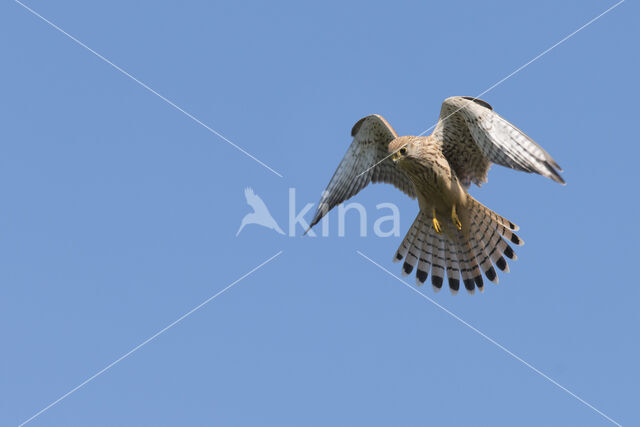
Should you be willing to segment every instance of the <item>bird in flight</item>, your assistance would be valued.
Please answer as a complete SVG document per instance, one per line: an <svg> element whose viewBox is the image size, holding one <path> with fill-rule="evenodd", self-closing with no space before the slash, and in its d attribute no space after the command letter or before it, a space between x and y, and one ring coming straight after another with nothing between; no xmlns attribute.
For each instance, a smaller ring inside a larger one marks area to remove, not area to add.
<svg viewBox="0 0 640 427"><path fill-rule="evenodd" d="M247 203L253 210L253 212L246 214L243 218L239 229L236 234L236 238L247 224L257 224L272 229L280 234L285 235L284 231L279 226L272 216L263 200L257 195L254 192L251 188L247 187L244 192Z"/></svg>
<svg viewBox="0 0 640 427"><path fill-rule="evenodd" d="M458 293L461 279L468 293L483 289L482 272L490 282L498 283L498 277L494 265L501 271L508 272L509 268L505 257L515 261L516 255L509 243L522 246L523 241L513 232L519 230L515 224L486 207L473 198L467 191L472 182L479 186L487 181L487 174L492 163L527 172L535 172L564 185L562 170L546 151L520 130L496 113L488 103L477 98L456 96L445 99L442 105L439 120L430 136L399 136L386 120L379 115L370 115L359 120L352 128L353 141L322 195L317 211L311 223L310 229L335 206L352 197L371 182L391 183L410 197L418 200L420 211L394 256L395 263L404 260L402 272L406 277L416 267L416 284L423 284L431 272L431 284L436 292L441 289L446 275L451 293Z"/></svg>

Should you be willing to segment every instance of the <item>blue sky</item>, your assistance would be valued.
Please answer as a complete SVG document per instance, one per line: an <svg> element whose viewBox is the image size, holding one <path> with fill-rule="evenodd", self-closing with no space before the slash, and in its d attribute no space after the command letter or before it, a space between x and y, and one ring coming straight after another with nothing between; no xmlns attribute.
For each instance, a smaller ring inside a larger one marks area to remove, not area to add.
<svg viewBox="0 0 640 427"><path fill-rule="evenodd" d="M296 188L297 208L317 200L349 144L351 125L365 114L382 113L400 134L418 134L436 122L442 100L451 95L477 95L614 4L608 1L474 2L223 2L31 1L27 5L276 170L278 177L12 1L0 2L1 89L0 164L0 425L18 425L276 253L281 255L33 420L29 425L219 425L223 426L428 425L612 425L609 421L356 254L358 250L399 276L400 266L390 261L402 237L359 237L357 215L348 216L346 237L337 237L334 211L331 237L290 237L253 225L234 237L243 216L249 212L242 190L251 185L283 228L287 227L289 188ZM520 225L525 245L500 284L475 295L423 292L619 423L640 425L637 404L639 372L637 254L639 206L635 185L638 158L637 115L639 73L637 3L626 2L483 96L497 111L542 144L564 168L568 186L494 166L487 185L471 194ZM355 199L370 210L370 231L378 202L394 202L400 207L402 235L417 214L417 204L388 185L366 187Z"/></svg>

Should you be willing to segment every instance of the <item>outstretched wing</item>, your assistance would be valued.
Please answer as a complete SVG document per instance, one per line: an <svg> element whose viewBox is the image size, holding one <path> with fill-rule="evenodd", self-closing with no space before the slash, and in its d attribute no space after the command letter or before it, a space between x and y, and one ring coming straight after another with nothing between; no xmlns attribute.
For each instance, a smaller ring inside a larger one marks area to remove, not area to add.
<svg viewBox="0 0 640 427"><path fill-rule="evenodd" d="M395 167L388 153L388 143L398 136L398 135L383 117L374 114L360 119L353 127L352 131L353 141L339 165L322 196L315 215L310 227L312 227L335 206L352 197L371 182L383 182L392 184L412 198L416 197L415 188L405 173Z"/></svg>
<svg viewBox="0 0 640 427"><path fill-rule="evenodd" d="M474 98L458 96L447 98L442 105L439 121L434 130L433 135L462 184L468 187L472 181L478 185L487 181L487 175L491 162L521 171L538 173L562 184L566 183L559 174L562 170L546 151L523 132L496 113L487 102Z"/></svg>
<svg viewBox="0 0 640 427"><path fill-rule="evenodd" d="M248 187L244 191L246 200L249 206L251 206L256 213L261 213L268 210L265 204L261 198L255 194L252 188Z"/></svg>

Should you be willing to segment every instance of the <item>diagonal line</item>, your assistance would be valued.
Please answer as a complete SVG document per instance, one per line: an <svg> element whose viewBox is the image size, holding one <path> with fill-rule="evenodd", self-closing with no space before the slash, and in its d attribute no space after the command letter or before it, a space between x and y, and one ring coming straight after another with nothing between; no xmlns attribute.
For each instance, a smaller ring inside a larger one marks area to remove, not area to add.
<svg viewBox="0 0 640 427"><path fill-rule="evenodd" d="M620 0L620 1L607 9L571 33L524 64L494 84L484 91L474 97L476 99L484 95L510 78L537 60L581 31L593 23L597 20L617 7L626 0ZM421 136L436 126L436 123L418 135ZM462 107L445 117L445 119L460 111Z"/></svg>
<svg viewBox="0 0 640 427"><path fill-rule="evenodd" d="M215 294L208 298L200 304L189 311L138 345L99 371L48 405L20 424L18 427L23 426L42 414L90 382L153 340L186 318L216 298L253 273L282 254L283 250L279 252L257 266Z"/></svg>
<svg viewBox="0 0 640 427"><path fill-rule="evenodd" d="M283 176L250 153L221 134L188 112L135 77L97 52L38 13L18 0L13 0L18 4L31 13L90 52L150 92L157 96L168 104L176 109L200 125L226 142L276 175L282 178Z"/></svg>
<svg viewBox="0 0 640 427"><path fill-rule="evenodd" d="M582 403L605 418L612 423L620 427L620 424L568 389L524 360L502 345L473 326L419 290L391 272L387 269L358 250L355 250L358 254L385 272L399 281L410 289L418 294L448 314L452 317L478 334L538 374Z"/></svg>
<svg viewBox="0 0 640 427"><path fill-rule="evenodd" d="M489 92L534 62L584 29L623 3L626 0L621 0L616 3L574 31L521 66L503 78L498 81L482 92L474 97L472 99L477 99ZM358 175L358 177L374 168L397 152L399 149L391 153ZM419 134L418 136L422 136L437 126L438 122L437 122ZM439 120L439 121L443 121L460 111L463 107L461 107L450 114Z"/></svg>

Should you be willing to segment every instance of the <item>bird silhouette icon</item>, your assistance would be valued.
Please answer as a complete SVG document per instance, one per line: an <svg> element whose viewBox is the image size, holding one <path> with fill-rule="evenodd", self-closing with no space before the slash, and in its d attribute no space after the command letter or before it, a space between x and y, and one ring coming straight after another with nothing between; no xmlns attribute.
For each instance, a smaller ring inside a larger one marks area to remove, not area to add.
<svg viewBox="0 0 640 427"><path fill-rule="evenodd" d="M257 195L254 192L250 187L247 187L244 192L247 203L253 210L253 212L245 215L241 222L241 224L236 234L236 238L245 226L251 224L257 224L275 231L283 235L285 234L272 216L263 200Z"/></svg>

